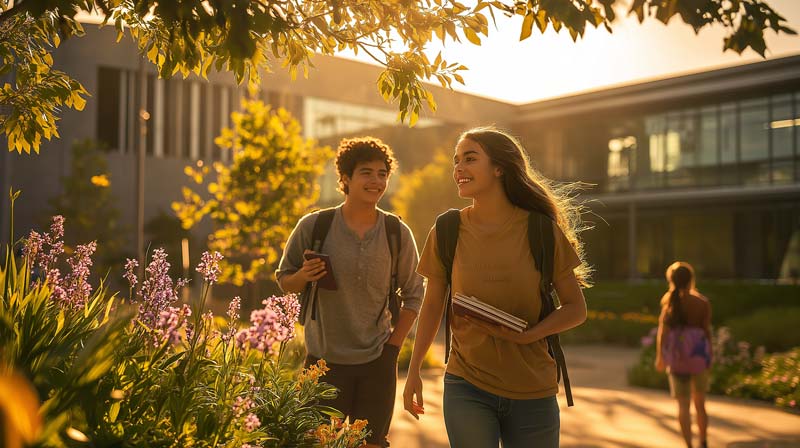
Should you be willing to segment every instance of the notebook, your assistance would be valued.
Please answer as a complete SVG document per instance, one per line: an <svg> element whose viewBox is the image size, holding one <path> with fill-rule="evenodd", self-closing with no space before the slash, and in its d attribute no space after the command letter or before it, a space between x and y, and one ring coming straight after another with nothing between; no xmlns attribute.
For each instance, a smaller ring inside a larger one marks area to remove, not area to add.
<svg viewBox="0 0 800 448"><path fill-rule="evenodd" d="M495 325L501 325L518 332L522 332L526 330L528 326L527 321L483 302L472 296L468 296L460 293L456 293L453 298L453 310L455 314L462 316L470 316Z"/></svg>

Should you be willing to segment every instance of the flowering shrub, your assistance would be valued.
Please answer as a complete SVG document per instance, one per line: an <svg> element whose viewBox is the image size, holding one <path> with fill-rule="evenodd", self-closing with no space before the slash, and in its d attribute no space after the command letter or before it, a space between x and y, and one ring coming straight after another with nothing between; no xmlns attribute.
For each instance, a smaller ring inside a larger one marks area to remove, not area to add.
<svg viewBox="0 0 800 448"><path fill-rule="evenodd" d="M800 412L800 348L796 348L787 352L767 355L761 363L762 368L755 372L743 375L737 383L733 384L726 390L726 394L739 397L752 398L774 401L776 405Z"/></svg>
<svg viewBox="0 0 800 448"><path fill-rule="evenodd" d="M24 258L19 262L8 253L0 278L0 378L23 374L43 400L39 412L43 422L34 439L41 446L68 446L80 441L96 446L194 446L198 447L359 446L366 435L365 422L342 423L340 413L319 403L336 395L335 388L320 381L327 369L324 361L299 372L287 368L286 348L292 340L299 307L295 296L271 297L239 328L239 298L231 300L226 320L216 319L204 308L209 287L219 275L220 254L204 254L198 270L204 279L200 301L191 305L179 303L179 293L187 281L170 279L166 252L155 249L142 279L136 276L137 263L129 259L124 273L131 286L129 297L124 300L101 285L94 289L88 282L94 243L82 246L66 262L65 275L61 275L63 220L55 219L49 234L32 233L25 243ZM13 433L14 428L3 428L2 432Z"/></svg>
<svg viewBox="0 0 800 448"><path fill-rule="evenodd" d="M796 410L800 409L800 347L787 352L767 355L763 346L753 348L748 342L735 340L728 328L722 327L715 332L712 342L713 359L710 378L710 389L711 393L770 401L779 406ZM636 386L663 389L668 389L667 375L655 370L654 364L656 352L656 327L649 334L641 339L642 349L638 362L628 370L628 383Z"/></svg>

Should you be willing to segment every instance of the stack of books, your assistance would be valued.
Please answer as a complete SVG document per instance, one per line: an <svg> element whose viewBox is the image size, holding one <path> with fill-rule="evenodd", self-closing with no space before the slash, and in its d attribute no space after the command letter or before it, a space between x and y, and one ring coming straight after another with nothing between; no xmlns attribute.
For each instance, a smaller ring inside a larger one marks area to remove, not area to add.
<svg viewBox="0 0 800 448"><path fill-rule="evenodd" d="M492 324L504 326L517 332L522 332L526 330L528 326L527 321L487 304L474 297L465 295L460 293L455 293L453 300L453 310L455 314L462 316L468 316L476 318Z"/></svg>

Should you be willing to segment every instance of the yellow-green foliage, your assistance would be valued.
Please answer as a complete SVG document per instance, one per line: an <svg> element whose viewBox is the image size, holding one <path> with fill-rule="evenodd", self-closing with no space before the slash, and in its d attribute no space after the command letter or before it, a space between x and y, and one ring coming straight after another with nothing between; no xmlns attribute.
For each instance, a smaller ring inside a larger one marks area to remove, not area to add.
<svg viewBox="0 0 800 448"><path fill-rule="evenodd" d="M470 201L458 197L456 186L452 177L452 162L450 156L441 151L434 156L432 162L420 169L401 175L397 183L399 188L392 197L392 206L395 211L409 226L414 234L420 248L424 244L425 238L439 214L450 208L462 208L470 204Z"/></svg>
<svg viewBox="0 0 800 448"><path fill-rule="evenodd" d="M184 201L173 203L173 208L185 228L191 228L206 216L210 216L215 229L209 237L209 249L218 251L224 255L220 280L238 285L270 278L281 253L281 249L298 219L316 203L319 193L317 182L326 162L332 155L330 148L317 146L316 140L302 138L301 125L284 108L274 110L259 100L243 100L242 111L232 113L233 128L225 128L215 142L224 149L233 152L233 162L228 166L218 163L212 165L216 180L208 179L211 170L205 165L187 166L185 170L192 182L204 186L208 194L201 194L188 187L183 188Z"/></svg>
<svg viewBox="0 0 800 448"><path fill-rule="evenodd" d="M446 1L375 1L349 0L302 2L264 0L257 2L214 1L98 0L50 0L46 1L0 1L0 75L16 70L16 82L0 87L0 106L12 106L7 116L0 107L0 134L7 135L9 150L38 151L42 137L57 136L56 114L61 106L82 109L86 92L76 80L51 68L53 60L49 52L62 38L82 36L83 30L75 15L80 11L96 12L117 29L119 41L129 33L141 53L158 68L159 76L165 79L178 73L206 78L211 69L232 72L237 82L248 81L258 86L261 72L270 72L273 64L286 69L294 80L299 68L307 78L313 54L333 55L344 50L366 53L384 68L377 80L377 89L386 101L398 104L401 118L413 126L424 106L435 112L437 104L424 81L435 81L449 89L454 82L465 83L459 72L467 68L457 62L447 62L441 53L431 60L425 51L433 41L466 41L478 47L493 27L519 26L521 41L552 26L555 31L566 30L575 41L590 27L602 26L609 30L621 5L641 21L651 17L667 24L675 15L695 30L719 24L727 31L722 48L740 53L748 48L765 55L764 31L770 29L776 33L795 34L782 16L761 0L720 1L716 0L631 1L627 0L522 2L481 0L468 5ZM522 20L510 22L511 16Z"/></svg>

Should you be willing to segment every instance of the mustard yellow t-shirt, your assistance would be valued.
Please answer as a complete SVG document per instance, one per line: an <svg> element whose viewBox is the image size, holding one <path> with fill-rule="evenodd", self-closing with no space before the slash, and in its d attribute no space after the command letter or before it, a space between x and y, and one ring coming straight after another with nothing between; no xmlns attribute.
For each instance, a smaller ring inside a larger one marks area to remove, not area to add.
<svg viewBox="0 0 800 448"><path fill-rule="evenodd" d="M527 234L528 211L516 208L510 219L496 231L488 232L476 228L470 219L468 207L460 212L461 221L452 274L452 290L475 297L487 303L528 321L530 326L537 323L541 307L539 288L540 276L530 251ZM462 377L477 387L499 396L514 399L533 399L553 396L558 393L557 375L555 362L549 354L544 339L528 345L521 345L493 337L474 327L461 317L455 315L452 320L452 343L450 360L446 368L449 373ZM579 257L558 226L554 224L555 247L554 266L554 280L570 274L580 263ZM446 272L438 254L434 227L429 233L416 271L427 278L445 279Z"/></svg>

